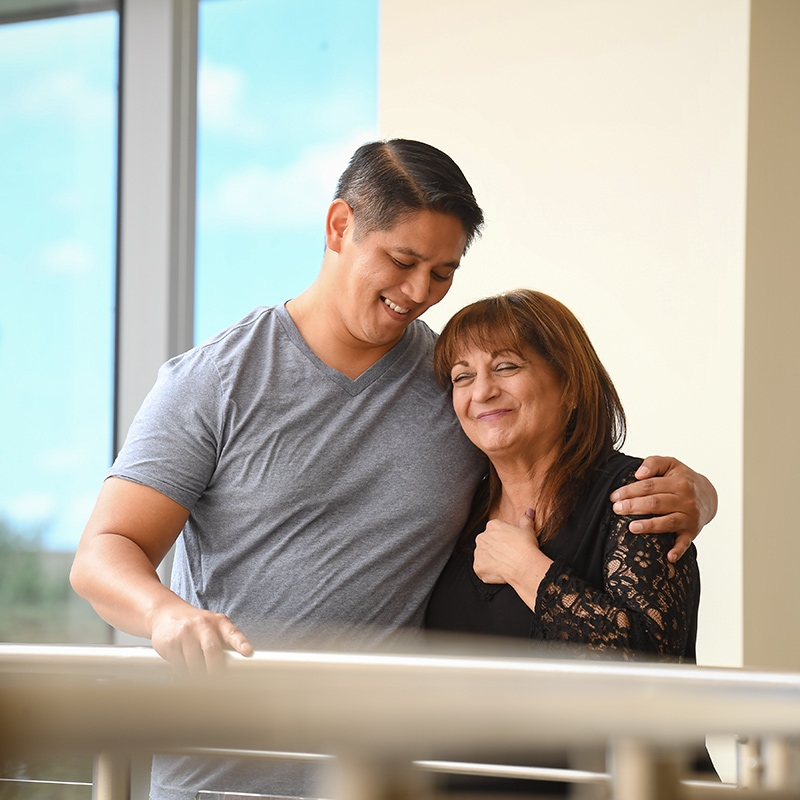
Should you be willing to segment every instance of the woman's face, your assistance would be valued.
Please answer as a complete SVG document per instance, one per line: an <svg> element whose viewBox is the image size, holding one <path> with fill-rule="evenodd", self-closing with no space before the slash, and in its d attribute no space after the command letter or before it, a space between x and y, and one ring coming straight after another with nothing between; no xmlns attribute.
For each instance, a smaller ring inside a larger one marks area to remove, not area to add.
<svg viewBox="0 0 800 800"><path fill-rule="evenodd" d="M567 417L564 398L564 380L536 351L527 348L521 353L508 350L492 352L473 347L463 352L451 370L454 409L466 434L474 444L491 457L519 457L536 461L553 458L560 452Z"/></svg>

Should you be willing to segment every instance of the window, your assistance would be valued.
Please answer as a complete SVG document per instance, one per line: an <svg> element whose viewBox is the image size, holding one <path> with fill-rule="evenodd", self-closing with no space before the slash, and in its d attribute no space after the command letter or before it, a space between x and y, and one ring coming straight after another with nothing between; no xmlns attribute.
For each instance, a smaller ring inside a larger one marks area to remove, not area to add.
<svg viewBox="0 0 800 800"><path fill-rule="evenodd" d="M0 417L3 421L3 456L0 460L0 640L36 642L106 642L110 629L69 588L67 571L111 456L113 387L118 15L114 10L93 13L0 25L0 349Z"/></svg>
<svg viewBox="0 0 800 800"><path fill-rule="evenodd" d="M202 0L199 17L198 134L195 341L201 341L228 326L256 306L282 302L301 292L317 275L324 249L324 217L339 175L357 146L377 137L377 104L378 0L274 0Z"/></svg>

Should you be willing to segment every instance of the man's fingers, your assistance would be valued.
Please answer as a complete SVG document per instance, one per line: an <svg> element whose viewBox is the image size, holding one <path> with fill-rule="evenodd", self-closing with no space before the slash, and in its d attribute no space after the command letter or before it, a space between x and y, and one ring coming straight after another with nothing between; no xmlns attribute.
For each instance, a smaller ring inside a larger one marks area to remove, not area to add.
<svg viewBox="0 0 800 800"><path fill-rule="evenodd" d="M657 534L666 533L671 533L677 531L683 531L686 527L687 520L685 515L678 513L674 513L665 515L642 519L636 519L630 522L628 527L631 532L636 534L647 533L653 533Z"/></svg>
<svg viewBox="0 0 800 800"><path fill-rule="evenodd" d="M172 662L178 671L183 677L198 678L203 678L209 674L204 650L199 641L191 639L184 639L182 649L184 669L174 662Z"/></svg>
<svg viewBox="0 0 800 800"><path fill-rule="evenodd" d="M223 614L197 610L190 618L170 619L161 624L152 638L153 646L161 656L171 663L179 676L193 678L213 677L224 674L226 666L225 649L232 649L244 656L252 655L253 648L246 636Z"/></svg>
<svg viewBox="0 0 800 800"><path fill-rule="evenodd" d="M254 653L252 645L247 637L232 623L228 622L222 629L223 640L225 644L235 651L245 656L250 656Z"/></svg>
<svg viewBox="0 0 800 800"><path fill-rule="evenodd" d="M202 634L200 642L207 674L212 677L224 674L226 666L224 650L229 648L244 655L251 655L253 651L250 642L240 630L224 614L217 614L214 618L216 624L211 626Z"/></svg>
<svg viewBox="0 0 800 800"><path fill-rule="evenodd" d="M201 642L201 646L204 662L204 667L206 672L209 677L216 677L225 674L225 658L222 645L218 638L210 636Z"/></svg>
<svg viewBox="0 0 800 800"><path fill-rule="evenodd" d="M643 478L664 475L676 464L676 460L672 457L654 456L647 456L635 473L637 478Z"/></svg>
<svg viewBox="0 0 800 800"><path fill-rule="evenodd" d="M695 494L693 485L686 479L679 476L674 476L669 478L647 478L620 487L611 493L610 498L612 502L621 501L652 496L659 496L662 500L667 499L674 503L693 499Z"/></svg>
<svg viewBox="0 0 800 800"><path fill-rule="evenodd" d="M645 495L629 497L624 499L617 499L613 504L613 511L619 515L641 515L658 514L662 512L670 506L674 507L675 503L674 497L669 494L647 494Z"/></svg>
<svg viewBox="0 0 800 800"><path fill-rule="evenodd" d="M610 496L611 502L618 502L645 496L653 494L657 489L657 485L652 478L650 479L643 479L620 487L613 491Z"/></svg>
<svg viewBox="0 0 800 800"><path fill-rule="evenodd" d="M166 646L162 645L157 647L154 641L153 643L154 647L160 656L171 665L175 673L182 678L188 678L190 674L190 669L185 657L180 641L177 641Z"/></svg>
<svg viewBox="0 0 800 800"><path fill-rule="evenodd" d="M675 542L672 548L667 555L668 561L674 563L678 561L684 554L687 551L693 540L693 536L687 531L682 531L677 534Z"/></svg>

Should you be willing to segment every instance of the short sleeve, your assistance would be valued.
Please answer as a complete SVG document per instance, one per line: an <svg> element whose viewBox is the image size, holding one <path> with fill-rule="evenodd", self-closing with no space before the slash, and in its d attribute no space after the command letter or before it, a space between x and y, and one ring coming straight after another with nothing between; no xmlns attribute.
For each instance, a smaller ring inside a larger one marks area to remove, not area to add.
<svg viewBox="0 0 800 800"><path fill-rule="evenodd" d="M124 444L108 475L146 485L164 494L190 510L211 479L219 456L224 407L220 376L212 360L199 348L169 361L161 367L155 384L145 399L130 428Z"/></svg>

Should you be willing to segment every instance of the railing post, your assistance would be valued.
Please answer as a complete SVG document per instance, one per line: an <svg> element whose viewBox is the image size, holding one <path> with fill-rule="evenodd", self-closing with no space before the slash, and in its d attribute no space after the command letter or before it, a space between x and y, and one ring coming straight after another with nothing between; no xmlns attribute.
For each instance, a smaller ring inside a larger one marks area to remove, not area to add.
<svg viewBox="0 0 800 800"><path fill-rule="evenodd" d="M130 790L131 762L130 755L117 752L104 751L97 754L94 759L92 800L130 800Z"/></svg>
<svg viewBox="0 0 800 800"><path fill-rule="evenodd" d="M337 758L326 766L320 796L335 798L335 800L425 800L432 797L431 787L432 779L430 775L414 768L410 762L397 763L350 753Z"/></svg>
<svg viewBox="0 0 800 800"><path fill-rule="evenodd" d="M737 788L756 789L762 786L763 765L760 739L751 737L739 737L737 741Z"/></svg>
<svg viewBox="0 0 800 800"><path fill-rule="evenodd" d="M680 796L680 781L681 772L678 755L672 752L666 753L657 751L652 745L635 739L621 739L613 741L611 754L612 794L613 800L677 800Z"/></svg>
<svg viewBox="0 0 800 800"><path fill-rule="evenodd" d="M762 757L764 770L763 783L764 787L769 790L782 790L797 789L800 785L800 740L783 737L766 737L762 743Z"/></svg>

